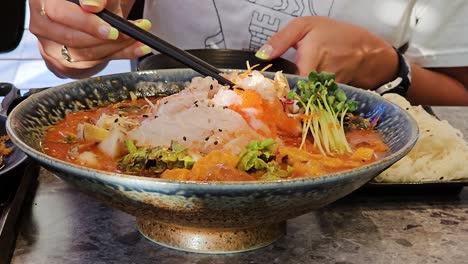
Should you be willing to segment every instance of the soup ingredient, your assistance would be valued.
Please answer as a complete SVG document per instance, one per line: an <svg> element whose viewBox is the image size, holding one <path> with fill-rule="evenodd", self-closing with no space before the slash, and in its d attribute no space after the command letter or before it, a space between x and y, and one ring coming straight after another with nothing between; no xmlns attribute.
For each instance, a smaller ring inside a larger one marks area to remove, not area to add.
<svg viewBox="0 0 468 264"><path fill-rule="evenodd" d="M352 151L346 139L344 128L344 120L347 112L352 112L357 110L357 102L352 100L348 100L346 95L342 89L340 89L334 80L336 74L324 72L318 73L314 71L309 74L308 78L308 82L302 80L297 83L297 87L299 94L293 91L288 93L288 98L297 100L304 110L301 148L303 149L308 132L313 135L314 144L320 151L323 155L335 153L343 154L344 152L351 153Z"/></svg>
<svg viewBox="0 0 468 264"><path fill-rule="evenodd" d="M252 173L256 173L261 175L260 180L278 180L283 178L287 178L289 174L293 171L292 167L287 166L286 170L282 169L283 162L280 160L275 160L277 151L276 145L274 139L270 138L264 140L258 141L254 141L250 142L248 146L243 150L239 156L239 161L236 167L241 171Z"/></svg>
<svg viewBox="0 0 468 264"><path fill-rule="evenodd" d="M182 168L191 169L194 163L193 158L187 154L187 149L173 140L169 148L162 147L152 148L135 146L134 142L130 140L126 140L126 145L129 153L123 157L118 164L118 168L123 172L128 173L134 173L136 172L145 174L152 173L161 173L167 169Z"/></svg>
<svg viewBox="0 0 468 264"><path fill-rule="evenodd" d="M268 163L274 156L275 146L275 142L272 138L261 141L254 141L250 142L248 146L244 149L240 155L240 160L237 166L238 169L244 171L248 171L253 169L258 170L266 169L268 167Z"/></svg>
<svg viewBox="0 0 468 264"><path fill-rule="evenodd" d="M419 138L414 147L408 154L374 179L379 182L416 182L439 181L446 181L460 179L468 177L468 166L465 165L468 160L468 144L463 138L463 134L457 129L452 126L445 120L439 120L425 111L421 106L411 106L409 102L404 98L396 94L384 94L384 98L396 104L406 110L416 121L418 125L420 134Z"/></svg>
<svg viewBox="0 0 468 264"><path fill-rule="evenodd" d="M5 165L4 161L4 157L10 154L13 150L13 148L9 147L7 147L5 142L9 140L9 137L6 135L2 136L0 136L0 169L2 169Z"/></svg>

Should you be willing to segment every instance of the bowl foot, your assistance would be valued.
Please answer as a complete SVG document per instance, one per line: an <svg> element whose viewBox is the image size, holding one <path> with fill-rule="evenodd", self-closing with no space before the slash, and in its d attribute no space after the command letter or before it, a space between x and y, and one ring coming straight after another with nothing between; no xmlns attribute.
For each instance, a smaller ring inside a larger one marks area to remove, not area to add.
<svg viewBox="0 0 468 264"><path fill-rule="evenodd" d="M217 254L241 252L257 249L268 245L276 241L286 233L286 221L269 225L255 226L257 227L227 229L221 228L212 229L208 228L195 228L168 224L142 218L137 218L137 225L139 230L145 237L154 242L163 246L179 250L201 253Z"/></svg>

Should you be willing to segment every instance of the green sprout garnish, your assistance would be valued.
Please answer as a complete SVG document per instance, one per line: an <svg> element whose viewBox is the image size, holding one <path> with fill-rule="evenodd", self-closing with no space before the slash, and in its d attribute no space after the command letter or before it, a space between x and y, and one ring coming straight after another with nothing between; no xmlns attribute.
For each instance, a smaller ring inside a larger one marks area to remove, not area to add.
<svg viewBox="0 0 468 264"><path fill-rule="evenodd" d="M357 102L352 100L348 100L346 95L342 89L340 89L335 81L335 74L331 73L323 72L318 73L314 71L308 75L308 81L301 80L296 84L297 92L291 91L287 94L288 99L297 100L300 106L304 109L302 137L300 148L303 149L309 130L312 135L314 140L314 145L320 150L323 155L334 153L342 154L346 152L352 152L346 138L343 124L346 113L357 111Z"/></svg>

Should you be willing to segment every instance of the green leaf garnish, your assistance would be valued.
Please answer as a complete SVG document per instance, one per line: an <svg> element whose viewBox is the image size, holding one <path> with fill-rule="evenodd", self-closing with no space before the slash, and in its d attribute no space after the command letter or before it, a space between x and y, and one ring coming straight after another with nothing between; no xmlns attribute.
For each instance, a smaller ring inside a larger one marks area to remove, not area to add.
<svg viewBox="0 0 468 264"><path fill-rule="evenodd" d="M193 158L186 153L186 148L175 141L171 142L171 146L169 148L159 147L153 148L143 147L139 148L135 146L134 142L129 140L125 142L127 148L129 153L122 158L118 164L119 169L128 173L136 173L144 171L149 171L157 173L162 173L165 169L182 168L192 169L194 162Z"/></svg>

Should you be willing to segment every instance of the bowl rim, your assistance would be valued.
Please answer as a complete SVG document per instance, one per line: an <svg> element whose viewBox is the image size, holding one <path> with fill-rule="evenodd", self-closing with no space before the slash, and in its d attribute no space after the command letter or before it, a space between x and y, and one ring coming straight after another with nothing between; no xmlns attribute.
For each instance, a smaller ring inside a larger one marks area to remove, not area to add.
<svg viewBox="0 0 468 264"><path fill-rule="evenodd" d="M6 131L13 143L29 156L48 166L63 166L68 171L81 174L84 178L93 178L107 182L114 182L118 184L127 183L129 179L134 185L143 186L142 188L149 188L148 184L179 186L199 188L215 189L252 188L258 189L259 185L262 189L277 188L284 185L291 185L300 186L310 184L316 184L324 182L333 182L342 179L352 178L358 170L375 171L383 170L406 155L412 149L419 137L419 129L415 119L402 108L395 104L385 99L373 91L369 91L343 84L339 85L348 89L356 89L358 93L362 92L368 95L393 106L401 111L408 120L411 127L410 139L402 148L378 161L357 168L345 170L340 172L327 174L316 177L307 177L291 179L285 179L274 181L207 181L209 182L171 180L104 171L70 163L52 157L42 152L37 150L20 140L17 135L14 128L13 119L31 101L38 97L42 97L59 89L67 89L77 83L92 80L98 80L101 78L110 78L134 74L141 75L164 74L184 71L193 72L193 70L184 68L174 69L151 70L120 73L94 77L74 81L67 83L33 94L16 106L8 116L6 123ZM301 76L290 74L285 74L286 77L305 78ZM237 69L220 69L227 71L240 71Z"/></svg>

